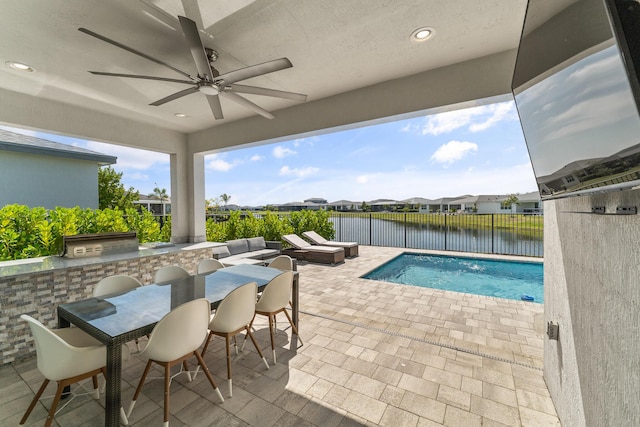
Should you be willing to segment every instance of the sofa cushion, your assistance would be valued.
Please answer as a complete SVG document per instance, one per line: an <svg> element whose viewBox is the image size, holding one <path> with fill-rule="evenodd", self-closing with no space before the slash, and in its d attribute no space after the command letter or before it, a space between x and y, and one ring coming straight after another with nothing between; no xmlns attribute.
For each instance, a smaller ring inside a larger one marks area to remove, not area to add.
<svg viewBox="0 0 640 427"><path fill-rule="evenodd" d="M261 250L266 248L266 243L264 239L264 237L255 237L253 238L247 238L246 240L248 244L249 251L254 251Z"/></svg>
<svg viewBox="0 0 640 427"><path fill-rule="evenodd" d="M231 255L234 255L242 253L247 252L249 251L249 247L246 239L242 238L244 239L238 239L226 241L227 246Z"/></svg>
<svg viewBox="0 0 640 427"><path fill-rule="evenodd" d="M230 256L230 254L229 250L227 246L217 246L219 247L214 247L212 250L213 258L219 259L224 258Z"/></svg>
<svg viewBox="0 0 640 427"><path fill-rule="evenodd" d="M275 257L281 254L279 250L271 249L260 249L262 250L252 251L247 254L248 257L258 259L266 259Z"/></svg>

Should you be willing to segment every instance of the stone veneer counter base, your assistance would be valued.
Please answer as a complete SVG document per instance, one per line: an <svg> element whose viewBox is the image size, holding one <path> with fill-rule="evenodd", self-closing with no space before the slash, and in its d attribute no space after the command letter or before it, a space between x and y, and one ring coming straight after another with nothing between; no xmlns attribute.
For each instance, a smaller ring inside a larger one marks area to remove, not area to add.
<svg viewBox="0 0 640 427"><path fill-rule="evenodd" d="M195 274L198 262L202 259L212 257L212 249L222 244L210 242L177 245L155 249L142 249L136 252L73 259L54 256L4 262L0 262L0 366L33 357L35 349L28 325L19 319L20 314L27 314L39 320L48 327L57 327L56 309L59 304L91 297L94 285L104 277L117 274L127 274L135 277L145 284L152 283L155 272L160 266L178 264Z"/></svg>

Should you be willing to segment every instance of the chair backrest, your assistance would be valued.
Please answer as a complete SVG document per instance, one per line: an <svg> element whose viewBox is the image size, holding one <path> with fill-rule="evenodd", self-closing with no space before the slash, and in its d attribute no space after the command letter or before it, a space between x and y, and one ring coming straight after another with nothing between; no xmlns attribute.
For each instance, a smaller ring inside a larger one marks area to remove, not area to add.
<svg viewBox="0 0 640 427"><path fill-rule="evenodd" d="M161 283L184 278L190 276L189 272L180 266L176 265L170 265L161 267L155 272L154 283Z"/></svg>
<svg viewBox="0 0 640 427"><path fill-rule="evenodd" d="M164 362L173 361L198 349L204 341L207 335L210 316L210 302L203 297L183 304L173 309L157 323L149 337L148 344L142 352L145 356L153 360Z"/></svg>
<svg viewBox="0 0 640 427"><path fill-rule="evenodd" d="M310 244L300 237L295 234L288 234L282 236L282 239L294 247L294 248L299 249L305 248L310 246Z"/></svg>
<svg viewBox="0 0 640 427"><path fill-rule="evenodd" d="M208 258L209 259L204 259L199 262L197 269L197 274L202 274L212 272L225 267L223 263L216 259Z"/></svg>
<svg viewBox="0 0 640 427"><path fill-rule="evenodd" d="M95 353L89 358L85 357L87 347L76 347L70 344L40 322L29 315L24 314L19 317L28 322L30 328L35 342L37 359L37 366L39 370L45 378L55 381L73 377L90 371L96 368ZM101 360L106 364L106 347L104 347L104 355ZM92 350L97 347L91 347Z"/></svg>
<svg viewBox="0 0 640 427"><path fill-rule="evenodd" d="M108 294L122 292L142 286L142 283L137 279L131 276L125 275L112 275L114 276L109 276L102 279L96 284L93 290L93 296L96 297Z"/></svg>
<svg viewBox="0 0 640 427"><path fill-rule="evenodd" d="M268 265L268 267L279 269L284 271L288 271L293 270L293 261L291 257L287 255L280 255L272 260Z"/></svg>
<svg viewBox="0 0 640 427"><path fill-rule="evenodd" d="M271 280L264 289L259 300L256 305L256 311L273 312L285 307L289 302L291 298L291 292L293 281L293 271L285 271Z"/></svg>
<svg viewBox="0 0 640 427"><path fill-rule="evenodd" d="M257 295L257 282L249 282L231 291L220 303L215 312L215 314L209 325L209 329L218 332L233 332L249 324L254 317Z"/></svg>
<svg viewBox="0 0 640 427"><path fill-rule="evenodd" d="M314 244L321 245L329 241L323 237L316 232L314 231L307 231L302 233L304 237L305 237L312 241Z"/></svg>

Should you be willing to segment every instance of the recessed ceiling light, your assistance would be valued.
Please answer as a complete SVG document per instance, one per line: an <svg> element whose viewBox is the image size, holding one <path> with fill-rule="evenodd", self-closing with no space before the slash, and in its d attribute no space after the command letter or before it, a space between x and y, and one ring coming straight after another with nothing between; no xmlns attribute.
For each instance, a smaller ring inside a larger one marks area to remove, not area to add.
<svg viewBox="0 0 640 427"><path fill-rule="evenodd" d="M179 118L185 118L188 116L184 113L175 113L174 115Z"/></svg>
<svg viewBox="0 0 640 427"><path fill-rule="evenodd" d="M431 27L422 27L417 29L411 34L410 39L413 43L422 43L432 38L435 34L435 29Z"/></svg>
<svg viewBox="0 0 640 427"><path fill-rule="evenodd" d="M11 68L22 71L31 72L36 71L32 67L26 64L18 62L12 61L7 61L5 64Z"/></svg>

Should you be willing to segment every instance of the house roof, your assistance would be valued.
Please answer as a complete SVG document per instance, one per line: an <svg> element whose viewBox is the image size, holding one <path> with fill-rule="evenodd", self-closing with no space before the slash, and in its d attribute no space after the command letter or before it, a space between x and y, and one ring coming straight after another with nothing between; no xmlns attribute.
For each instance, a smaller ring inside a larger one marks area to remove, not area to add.
<svg viewBox="0 0 640 427"><path fill-rule="evenodd" d="M55 142L36 137L19 134L2 129L0 129L0 150L48 156L59 157L81 160L95 161L100 165L108 165L116 163L117 157L103 154L82 148Z"/></svg>

